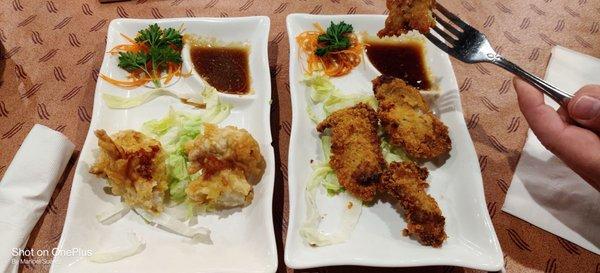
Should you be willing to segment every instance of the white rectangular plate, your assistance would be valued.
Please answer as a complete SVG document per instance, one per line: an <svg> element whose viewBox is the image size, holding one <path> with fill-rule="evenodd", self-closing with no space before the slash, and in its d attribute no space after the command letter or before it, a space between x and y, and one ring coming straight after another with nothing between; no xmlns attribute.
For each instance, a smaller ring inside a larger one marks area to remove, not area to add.
<svg viewBox="0 0 600 273"><path fill-rule="evenodd" d="M309 89L300 82L304 75L295 37L304 31L314 29L313 23L317 22L326 28L331 21L337 22L342 21L353 25L356 33L365 31L374 36L384 25L385 16L369 15L318 16L302 14L292 14L287 17L287 28L290 44L290 81L293 117L289 157L289 188L290 210L289 223L285 248L285 263L291 268L303 268L338 265L356 265L390 267L437 265L454 265L492 271L500 270L503 265L503 256L487 210L477 156L464 121L456 79L448 56L428 41L426 60L438 82L442 94L433 109L448 127L453 147L448 160L441 166L426 164L430 172L428 192L437 200L446 220L446 231L448 238L441 248L423 246L413 239L402 235L402 230L407 226L403 218L389 202L378 201L372 206L365 206L359 221L349 240L345 243L322 247L312 247L305 243L299 234L299 229L306 216L305 186L312 172L310 165L310 160L322 160L320 142L316 130L305 109L310 102ZM379 74L366 59L348 75L333 80L334 84L344 92L373 94L371 80ZM343 205L342 198L322 196L317 198L320 214L334 218L340 212ZM325 219L321 225L326 232L337 225L338 221Z"/></svg>
<svg viewBox="0 0 600 273"><path fill-rule="evenodd" d="M67 214L59 248L63 250L80 249L93 251L110 249L114 246L123 245L125 236L129 232L134 232L146 242L146 249L139 254L113 263L96 264L79 255L58 255L54 259L51 271L55 273L155 272L273 272L277 269L277 254L272 221L272 197L274 178L274 157L270 129L270 100L271 92L267 53L268 37L270 22L268 17L247 17L243 18L189 18L156 20L118 19L111 22L108 29L107 50L125 41L119 32L135 38L137 31L157 22L162 27L172 27L177 28L183 24L185 32L219 39L225 42L241 41L250 44L250 72L254 93L246 98L219 95L233 105L231 115L219 125L234 125L248 130L258 142L266 163L266 171L260 183L254 187L254 200L248 207L198 217L198 225L211 229L212 245L190 243L188 239L146 224L138 215L132 212L111 225L103 225L96 220L96 215L119 202L119 198L104 193L103 188L107 185L104 180L88 173L89 167L94 162L97 151L97 139L92 132L96 129L105 129L109 134L126 129L139 130L144 121L165 117L170 107L197 112L171 97L161 97L136 108L125 110L108 109L101 97L102 92L127 96L141 94L150 90L144 87L128 90L117 88L101 79L97 81L92 119L86 141L81 152L72 186ZM117 65L117 57L106 53L100 72L121 79L126 74ZM190 89L190 78L181 79L168 88L173 90Z"/></svg>

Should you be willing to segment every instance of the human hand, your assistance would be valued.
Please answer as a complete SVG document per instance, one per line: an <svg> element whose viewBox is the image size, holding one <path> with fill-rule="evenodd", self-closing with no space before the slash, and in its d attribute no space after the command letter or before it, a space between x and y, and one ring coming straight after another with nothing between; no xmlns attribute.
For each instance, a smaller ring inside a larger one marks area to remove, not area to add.
<svg viewBox="0 0 600 273"><path fill-rule="evenodd" d="M514 84L518 98L520 109L531 128L542 144L597 190L600 191L600 137L598 133L600 129L600 85L589 85L581 88L569 102L566 109L561 107L556 111L551 107L545 104L542 92L520 79L514 78Z"/></svg>

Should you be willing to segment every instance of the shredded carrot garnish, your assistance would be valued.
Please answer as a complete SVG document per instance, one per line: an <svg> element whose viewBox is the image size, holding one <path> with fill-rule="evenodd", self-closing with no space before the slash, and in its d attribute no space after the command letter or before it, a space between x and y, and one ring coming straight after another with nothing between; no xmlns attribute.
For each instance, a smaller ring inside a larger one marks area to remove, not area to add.
<svg viewBox="0 0 600 273"><path fill-rule="evenodd" d="M132 78L133 80L132 81L128 81L118 80L111 78L106 75L100 73L99 77L108 82L114 85L125 88L133 88L141 86L152 80L149 78Z"/></svg>
<svg viewBox="0 0 600 273"><path fill-rule="evenodd" d="M124 34L121 33L119 34L131 43L134 44L136 43L135 39L132 38Z"/></svg>
<svg viewBox="0 0 600 273"><path fill-rule="evenodd" d="M176 71L180 69L179 67L181 66L177 65L176 65L172 63L169 63L168 66L167 74L165 80L165 84L168 84L172 79L175 75Z"/></svg>
<svg viewBox="0 0 600 273"><path fill-rule="evenodd" d="M307 57L307 66L304 70L308 73L312 73L314 71L322 70L327 75L333 77L337 77L345 75L351 72L352 69L360 64L363 47L354 33L348 34L351 44L349 48L341 51L329 52L323 56L317 56L314 51L321 46L318 41L319 35L326 33L319 23L315 23L314 25L317 30L313 31L306 31L297 36L296 40L299 46L306 55Z"/></svg>

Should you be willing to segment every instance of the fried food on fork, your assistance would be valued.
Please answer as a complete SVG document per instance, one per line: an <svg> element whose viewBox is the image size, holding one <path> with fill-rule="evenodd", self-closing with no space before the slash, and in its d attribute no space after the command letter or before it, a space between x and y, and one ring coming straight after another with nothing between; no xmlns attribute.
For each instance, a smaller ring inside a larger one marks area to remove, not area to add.
<svg viewBox="0 0 600 273"><path fill-rule="evenodd" d="M435 0L387 0L386 4L389 14L385 22L385 27L377 33L379 37L388 36L398 36L406 33L411 30L418 30L421 34L429 33L429 29L437 25L433 16L432 9L435 4Z"/></svg>
<svg viewBox="0 0 600 273"><path fill-rule="evenodd" d="M423 98L417 89L405 83L403 80L388 76L379 76L373 80L373 87L375 95L379 103L378 114L382 126L385 132L389 137L391 143L402 148L412 157L416 159L433 159L450 151L451 147L451 141L448 134L448 129L431 111L427 103Z"/></svg>
<svg viewBox="0 0 600 273"><path fill-rule="evenodd" d="M406 236L414 235L422 244L439 248L447 237L444 230L445 220L437 203L425 190L429 185L425 181L428 175L428 171L424 168L420 168L413 162L392 162L388 170L383 174L381 183L382 189L398 200L404 211L405 217L408 224L403 233Z"/></svg>
<svg viewBox="0 0 600 273"><path fill-rule="evenodd" d="M96 162L90 169L90 173L107 178L113 194L121 196L126 204L136 207L140 207L156 214L162 211L166 191L168 187L165 163L165 155L158 141L139 132L131 130L120 131L111 137L103 130L97 130L93 133L98 137L99 155Z"/></svg>
<svg viewBox="0 0 600 273"><path fill-rule="evenodd" d="M330 159L330 163L341 185L345 187L350 193L364 201L371 201L376 194L380 177L386 166L380 147L380 140L377 134L377 126L378 122L376 113L371 107L364 103L360 103L355 106L339 110L333 113L317 126L317 131L322 132L329 127L331 131L332 147L331 145L332 154Z"/></svg>

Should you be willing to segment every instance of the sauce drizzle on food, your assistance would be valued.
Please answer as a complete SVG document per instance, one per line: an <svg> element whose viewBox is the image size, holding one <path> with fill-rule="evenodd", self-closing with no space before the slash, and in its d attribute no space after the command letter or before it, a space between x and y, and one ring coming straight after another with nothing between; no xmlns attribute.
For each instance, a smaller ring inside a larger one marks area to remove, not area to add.
<svg viewBox="0 0 600 273"><path fill-rule="evenodd" d="M370 61L379 72L385 75L391 76L402 79L411 85L421 90L428 90L433 86L426 66L423 46L421 43L408 41L400 43L378 42L371 42L366 44L366 53Z"/></svg>
<svg viewBox="0 0 600 273"><path fill-rule="evenodd" d="M223 47L201 46L192 46L190 49L190 56L195 69L208 83L219 91L225 93L242 95L250 93L249 57L249 49L242 47Z"/></svg>

